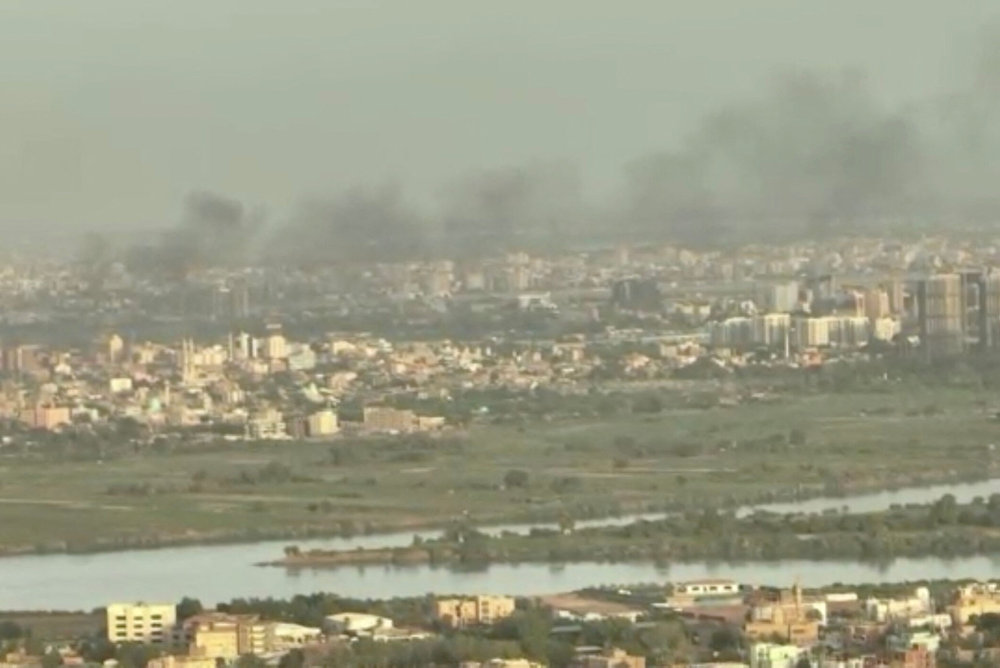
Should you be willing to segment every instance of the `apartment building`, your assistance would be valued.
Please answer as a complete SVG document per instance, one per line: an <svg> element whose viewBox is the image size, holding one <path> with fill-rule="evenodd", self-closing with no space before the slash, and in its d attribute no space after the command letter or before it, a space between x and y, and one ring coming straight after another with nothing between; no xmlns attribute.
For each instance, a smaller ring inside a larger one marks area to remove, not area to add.
<svg viewBox="0 0 1000 668"><path fill-rule="evenodd" d="M463 598L439 599L435 602L435 618L445 624L454 628L475 625L487 625L492 624L513 614L515 607L514 598L502 596L475 596Z"/></svg>
<svg viewBox="0 0 1000 668"><path fill-rule="evenodd" d="M113 643L136 642L140 643L163 644L170 641L172 630L176 622L176 610L173 604L149 604L140 602L135 604L123 603L114 603L107 606L106 611L107 639Z"/></svg>

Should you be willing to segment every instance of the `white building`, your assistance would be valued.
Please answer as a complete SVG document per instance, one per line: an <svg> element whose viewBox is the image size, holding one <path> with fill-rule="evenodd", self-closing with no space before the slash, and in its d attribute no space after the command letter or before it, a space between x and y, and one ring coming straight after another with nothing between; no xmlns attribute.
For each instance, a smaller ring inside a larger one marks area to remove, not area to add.
<svg viewBox="0 0 1000 668"><path fill-rule="evenodd" d="M800 658L808 653L807 649L794 645L788 645L769 643L754 643L750 649L750 668L795 668Z"/></svg>
<svg viewBox="0 0 1000 668"><path fill-rule="evenodd" d="M690 596L731 596L739 593L740 587L736 581L725 579L708 579L704 580L699 580L683 582L675 584L674 589L675 594Z"/></svg>
<svg viewBox="0 0 1000 668"><path fill-rule="evenodd" d="M324 622L324 628L330 632L345 633L369 633L376 630L383 630L393 628L393 620L381 616L364 613L348 612L326 616Z"/></svg>

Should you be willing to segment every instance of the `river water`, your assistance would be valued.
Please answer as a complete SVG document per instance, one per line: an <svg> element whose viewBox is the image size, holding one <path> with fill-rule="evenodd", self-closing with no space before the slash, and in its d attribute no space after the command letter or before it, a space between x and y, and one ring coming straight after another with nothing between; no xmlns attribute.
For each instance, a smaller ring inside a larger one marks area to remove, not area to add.
<svg viewBox="0 0 1000 668"><path fill-rule="evenodd" d="M83 555L36 555L0 559L0 609L90 609L114 600L175 601L188 594L210 604L242 596L288 596L326 590L350 597L381 598L439 593L506 593L524 595L560 592L594 585L657 582L708 577L726 577L753 584L790 584L797 576L811 585L967 577L985 578L1000 576L1000 556L951 559L929 558L902 558L885 565L845 561L784 560L775 562L713 563L683 563L662 567L651 563L497 564L481 570L465 572L427 566L287 570L253 565L280 557L287 540L237 545L197 546ZM961 502L1000 491L1000 479L978 483L915 488L845 498L765 505L758 508L781 512L815 512L845 508L859 512L879 510L892 504L925 503L951 492ZM304 550L315 547L347 549L410 544L413 533L297 541ZM581 522L579 526L629 522L633 517ZM502 529L526 531L527 525L508 525Z"/></svg>

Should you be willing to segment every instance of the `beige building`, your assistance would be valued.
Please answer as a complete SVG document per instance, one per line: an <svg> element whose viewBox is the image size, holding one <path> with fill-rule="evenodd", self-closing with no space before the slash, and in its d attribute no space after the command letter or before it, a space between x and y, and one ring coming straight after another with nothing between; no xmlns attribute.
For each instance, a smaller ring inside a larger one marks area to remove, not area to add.
<svg viewBox="0 0 1000 668"><path fill-rule="evenodd" d="M32 410L28 412L24 420L28 426L35 429L52 430L71 424L70 408L64 406L36 405Z"/></svg>
<svg viewBox="0 0 1000 668"><path fill-rule="evenodd" d="M789 590L782 591L778 600L755 605L751 608L749 621L744 624L744 633L752 641L764 641L779 637L791 644L807 646L817 641L821 624L826 620L826 605L825 600L805 598L800 586L796 584Z"/></svg>
<svg viewBox="0 0 1000 668"><path fill-rule="evenodd" d="M114 603L107 606L106 613L107 639L113 643L135 642L144 643L161 644L169 641L171 632L176 622L176 610L173 604Z"/></svg>
<svg viewBox="0 0 1000 668"><path fill-rule="evenodd" d="M489 625L510 616L515 611L515 602L513 598L504 596L475 596L462 598L438 599L435 603L435 618L445 624L455 628L473 625Z"/></svg>
<svg viewBox="0 0 1000 668"><path fill-rule="evenodd" d="M408 432L413 431L417 424L416 414L411 410L404 410L388 407L370 406L363 409L363 422L365 430L377 432Z"/></svg>
<svg viewBox="0 0 1000 668"><path fill-rule="evenodd" d="M327 436L335 434L339 431L339 424L337 414L331 410L323 410L309 416L308 421L308 434L313 437L322 436Z"/></svg>
<svg viewBox="0 0 1000 668"><path fill-rule="evenodd" d="M317 642L321 637L321 631L315 628L279 622L266 622L253 615L233 615L209 612L185 620L178 642L187 644L191 656L204 657L229 661L244 655L259 655L301 647Z"/></svg>
<svg viewBox="0 0 1000 668"><path fill-rule="evenodd" d="M231 615L223 613L208 612L186 619L182 626L178 643L187 645L191 656L206 657L212 659L231 660L246 654L261 654L269 651L267 635L267 624L260 621L255 615Z"/></svg>

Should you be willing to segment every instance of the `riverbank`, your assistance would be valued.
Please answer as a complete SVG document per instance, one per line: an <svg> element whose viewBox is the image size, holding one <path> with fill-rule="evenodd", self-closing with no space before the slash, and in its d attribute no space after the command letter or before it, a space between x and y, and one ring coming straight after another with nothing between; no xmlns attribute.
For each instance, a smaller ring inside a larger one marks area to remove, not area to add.
<svg viewBox="0 0 1000 668"><path fill-rule="evenodd" d="M567 522L580 526L623 525L640 519L654 520L666 515L691 510L687 505L642 503L619 508L622 512L610 515L568 516L562 511L536 511L512 515L499 513L491 517L445 521L420 521L367 523L360 527L332 527L323 524L264 529L218 530L197 532L190 530L175 534L129 535L106 539L96 538L90 543L54 541L22 546L0 546L0 558L21 556L59 554L93 554L219 545L237 545L273 541L353 540L371 537L376 541L390 536L398 539L396 547L404 548L416 535L425 540L458 525L489 533L510 532L527 533L536 528L551 529ZM958 488L995 483L1000 491L1000 478L987 477L983 475L928 474L916 480L897 481L888 487L864 482L837 496L829 496L822 487L806 487L754 495L750 498L732 497L717 510L747 513L759 507L782 507L800 503L838 508L881 494L919 495L924 491L946 486ZM376 552L370 556L358 556L358 563L434 563L432 559L397 550L394 554Z"/></svg>
<svg viewBox="0 0 1000 668"><path fill-rule="evenodd" d="M136 450L111 444L93 460L83 450L0 451L0 551L8 554L85 553L190 545L374 535L390 531L430 531L451 525L457 518L480 527L506 523L551 524L570 518L579 525L591 519L699 508L787 502L820 497L842 498L874 490L985 478L1000 471L1000 452L991 446L999 435L989 392L885 385L878 392L822 393L807 388L800 394L786 394L771 402L699 409L686 407L681 396L663 395L661 412L525 420L523 424L473 424L465 432L438 439L404 436L319 442L178 444Z"/></svg>

